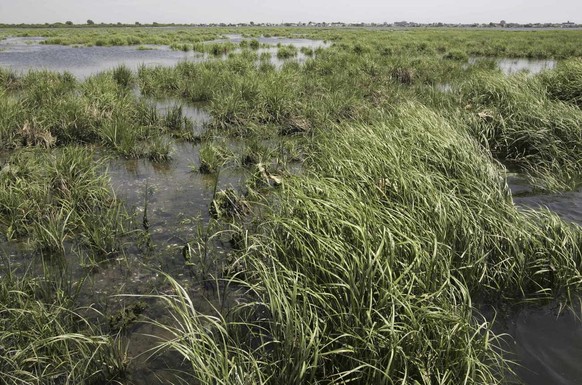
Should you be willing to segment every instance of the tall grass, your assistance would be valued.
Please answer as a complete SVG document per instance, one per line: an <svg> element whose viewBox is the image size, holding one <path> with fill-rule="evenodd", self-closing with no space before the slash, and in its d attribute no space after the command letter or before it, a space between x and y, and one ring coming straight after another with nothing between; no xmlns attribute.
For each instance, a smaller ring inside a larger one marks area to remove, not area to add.
<svg viewBox="0 0 582 385"><path fill-rule="evenodd" d="M38 293L43 291L41 282L30 278L18 279L9 274L0 281L0 371L3 383L8 385L27 384L49 385L66 384L120 383L127 365L116 351L116 346L113 338L104 334L79 313L84 309L75 309L67 298L57 294L50 299L40 297Z"/></svg>
<svg viewBox="0 0 582 385"><path fill-rule="evenodd" d="M581 156L579 143L582 143L582 129L579 123L582 119L582 113L578 107L549 99L538 78L527 78L523 75L519 76L504 77L492 74L484 74L473 78L463 85L463 100L469 117L468 122L474 131L474 135L479 138L495 157L504 162L510 167L527 173L532 177L532 181L539 189L554 190L572 189L580 182L579 176L582 172Z"/></svg>
<svg viewBox="0 0 582 385"><path fill-rule="evenodd" d="M258 383L316 384L375 383L475 384L502 383L506 367L488 323L474 316L473 300L492 302L533 301L560 295L571 296L581 287L581 230L546 212L518 212L505 183L503 169L457 120L451 120L418 103L401 106L376 123L336 126L332 132L316 135L304 175L286 178L280 193L270 197L271 212L247 244L239 261L245 268L229 282L248 288L247 301L226 314L199 315L184 289L175 286L177 297L165 297L176 322L166 328L174 337L162 346L177 350L191 365L195 380L236 383L244 378Z"/></svg>
<svg viewBox="0 0 582 385"><path fill-rule="evenodd" d="M67 148L50 153L33 150L23 150L10 157L0 173L0 229L8 239L17 238L28 239L35 248L47 252L65 254L65 242L75 240L99 256L106 257L121 250L121 240L127 231L127 215L109 187L107 178L102 172L104 165L100 162L95 162L92 153L82 148Z"/></svg>

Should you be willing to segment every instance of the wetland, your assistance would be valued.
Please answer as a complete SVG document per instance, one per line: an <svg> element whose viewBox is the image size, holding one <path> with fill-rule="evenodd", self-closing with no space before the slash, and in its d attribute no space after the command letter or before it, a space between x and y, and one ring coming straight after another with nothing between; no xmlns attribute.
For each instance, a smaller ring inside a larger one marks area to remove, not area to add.
<svg viewBox="0 0 582 385"><path fill-rule="evenodd" d="M371 30L352 28L104 28L0 29L0 328L0 372L9 384L250 384L422 383L427 384L576 384L582 373L577 363L581 357L582 209L579 178L582 172L582 55L579 31Z"/></svg>

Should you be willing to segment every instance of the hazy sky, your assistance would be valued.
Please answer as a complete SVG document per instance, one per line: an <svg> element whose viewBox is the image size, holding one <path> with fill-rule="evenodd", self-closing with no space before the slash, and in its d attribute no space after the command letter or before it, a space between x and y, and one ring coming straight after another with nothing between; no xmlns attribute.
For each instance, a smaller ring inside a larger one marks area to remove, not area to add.
<svg viewBox="0 0 582 385"><path fill-rule="evenodd" d="M390 22L399 21L463 23L501 21L525 23L530 22L559 22L570 21L582 23L582 0L464 0L294 0L210 0L204 1L188 0L0 0L0 23L35 23L72 21L76 23L85 23L89 18L96 22L150 23L155 21L161 23L265 22L332 21L357 22Z"/></svg>

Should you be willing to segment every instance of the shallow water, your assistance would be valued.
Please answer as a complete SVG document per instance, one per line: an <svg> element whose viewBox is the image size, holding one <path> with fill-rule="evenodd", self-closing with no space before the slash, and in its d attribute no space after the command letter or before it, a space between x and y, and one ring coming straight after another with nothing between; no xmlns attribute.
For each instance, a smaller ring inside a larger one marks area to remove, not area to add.
<svg viewBox="0 0 582 385"><path fill-rule="evenodd" d="M16 71L25 71L35 69L43 69L61 72L68 71L80 80L99 72L112 69L123 64L135 72L141 65L152 66L173 66L183 61L198 62L210 60L209 56L198 52L173 50L166 46L148 46L148 50L140 50L135 46L91 47L79 47L39 44L46 39L39 37L28 37L24 38L9 38L0 41L0 66L12 69ZM305 39L261 38L260 43L273 45L280 44L286 45L290 44L299 48L303 47L316 48L329 46L322 41ZM271 52L273 64L279 67L285 62L276 58L277 48L263 48L257 52ZM235 43L244 40L237 35L230 39L221 39L214 42L231 41ZM289 60L305 61L305 56L299 52L297 58Z"/></svg>
<svg viewBox="0 0 582 385"><path fill-rule="evenodd" d="M518 365L515 370L526 385L544 385L548 384L571 385L581 384L582 378L582 320L582 308L577 308L573 311L561 311L556 303L541 307L525 308L510 316L506 321L504 329L513 338L513 342L510 346L515 354ZM514 203L519 207L536 209L547 208L567 221L582 225L582 191L576 191L558 194L536 195L531 195L531 190L525 181L514 176L510 181L510 187L514 193L522 193L522 196L513 196Z"/></svg>
<svg viewBox="0 0 582 385"><path fill-rule="evenodd" d="M514 197L515 204L519 206L531 208L546 208L555 213L567 221L582 225L582 191L572 191L558 194L538 195L527 195Z"/></svg>
<svg viewBox="0 0 582 385"><path fill-rule="evenodd" d="M182 117L187 119L193 123L193 133L195 136L199 136L203 134L207 126L212 120L211 115L205 110L205 106L202 104L191 104L175 98L146 98L147 102L154 106L160 115L164 116L172 112L175 108L180 108L181 110Z"/></svg>
<svg viewBox="0 0 582 385"><path fill-rule="evenodd" d="M520 378L528 385L544 385L548 384L571 385L579 384L582 380L582 369L580 363L582 356L582 322L570 311L564 311L560 313L555 304L536 309L524 309L516 315L510 328L510 332L515 340L515 350L519 360L519 365L515 369Z"/></svg>
<svg viewBox="0 0 582 385"><path fill-rule="evenodd" d="M44 261L26 245L4 240L0 243L0 280L4 271L15 271L19 274L68 280L71 285L80 287L75 297L76 306L91 306L107 317L138 301L143 301L148 304L143 316L162 322L169 319L164 304L147 296L160 293L173 294L164 274L168 274L186 288L197 310L202 313L213 314L216 309L225 311L241 296L235 288L217 290L210 276L220 277L222 264L230 250L230 242L219 238L209 243L210 263L195 255L192 259L192 265L187 264L182 254L183 247L196 239L200 231L204 232L209 221L209 208L215 189L237 188L244 184L245 171L237 168L222 170L218 176L203 175L196 171L199 167L198 146L190 143L178 142L173 144L172 160L164 163L153 163L145 159L111 159L106 172L116 195L136 216L134 236L127 240L126 251L97 266L87 267L83 262L84 255L71 250L63 260L52 258ZM182 361L179 357L171 355L149 360L150 352L160 341L161 331L148 323L140 322L130 326L122 335L131 362L129 372L131 383L136 385L157 384L164 378L168 384L174 375L167 369L179 369ZM149 227L146 233L141 227L146 196ZM89 311L89 319L99 323L104 320ZM161 108L171 108L173 101L159 101Z"/></svg>
<svg viewBox="0 0 582 385"><path fill-rule="evenodd" d="M223 39L216 39L207 43L227 42L238 43L245 41L257 40L261 44L271 45L275 46L279 44L284 45L293 45L299 49L304 47L313 49L322 48L326 48L330 46L330 44L322 40L317 40L298 38L269 37L246 38L239 34L226 34Z"/></svg>
<svg viewBox="0 0 582 385"><path fill-rule="evenodd" d="M491 58L471 57L468 63L471 65L476 63L477 61L485 59L494 59L498 67L504 74L509 75L524 71L525 71L531 74L536 74L544 70L554 69L558 62L554 60L542 59L516 58Z"/></svg>
<svg viewBox="0 0 582 385"><path fill-rule="evenodd" d="M67 71L81 80L99 72L112 69L122 64L135 71L142 65L155 66L153 65L171 66L183 61L190 61L197 62L206 60L204 54L193 52L174 51L162 45L154 49L140 50L133 46L99 47L79 47L37 44L45 39L39 38L12 38L0 42L0 65L18 71L25 71L33 69L43 69L62 72Z"/></svg>

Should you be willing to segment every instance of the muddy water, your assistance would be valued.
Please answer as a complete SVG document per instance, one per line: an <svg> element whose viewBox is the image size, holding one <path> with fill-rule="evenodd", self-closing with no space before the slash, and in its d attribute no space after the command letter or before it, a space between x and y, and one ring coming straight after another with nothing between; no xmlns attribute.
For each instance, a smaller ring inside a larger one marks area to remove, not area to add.
<svg viewBox="0 0 582 385"><path fill-rule="evenodd" d="M107 172L116 195L135 214L134 233L127 241L125 252L97 266L87 267L86 256L72 248L64 261L44 261L23 244L8 243L4 238L0 244L0 280L4 271L17 269L24 274L53 279L58 283L63 277L75 293L75 301L78 306L90 306L105 316L97 316L95 312L87 312L86 317L97 324L105 321L106 330L109 316L117 314L125 308L141 300L147 305L141 320L145 317L167 323L170 319L163 303L147 296L154 294L173 293L164 275L168 274L185 287L199 312L213 314L217 310L227 311L241 295L236 288L219 287L211 278L221 276L221 263L230 251L228 240L217 239L209 244L209 261L194 257L191 265L186 264L181 251L186 243L194 241L200 232L205 233L209 219L209 206L215 190L241 187L246 173L236 168L222 170L218 176L203 175L196 171L199 167L198 146L190 143L173 143L172 161L164 163L153 163L145 159L136 160L114 159L110 161ZM129 379L135 385L175 383L171 370L181 369L181 358L170 355L148 360L163 334L159 329L147 323L139 322L129 326L120 336L123 348L130 360ZM146 204L149 226L146 232L141 226ZM159 109L171 108L173 101L160 102ZM200 111L191 111L194 116L186 112L190 118L200 115Z"/></svg>
<svg viewBox="0 0 582 385"><path fill-rule="evenodd" d="M153 299L130 297L126 295L147 295L155 293L171 293L171 289L162 273L169 274L187 289L198 311L213 314L213 308L228 309L240 296L235 289L217 291L215 285L206 281L210 275L220 276L219 265L210 262L208 272L203 265L204 260L194 260L192 267L186 264L181 251L186 243L193 241L200 232L204 233L209 219L209 207L215 189L237 188L242 185L245 175L239 169L223 170L218 177L199 174L196 170L199 166L198 146L188 143L175 143L171 161L166 163L153 163L147 160L130 160L116 159L111 162L107 172L116 195L135 213L136 220L141 225L147 201L147 217L149 225L143 239L148 245L128 251L127 255L115 262L96 269L85 284L83 293L104 313L110 314L139 300L145 301L148 306L144 316L163 322L168 321L168 315L162 303ZM131 327L124 337L128 355L132 360L130 368L130 379L134 385L170 383L174 375L167 368L179 369L181 364L180 357L166 356L149 361L150 351L161 341L154 336L163 337L158 329L147 323L138 323ZM223 243L219 241L212 243L210 258L214 261L225 259L229 249L228 241Z"/></svg>
<svg viewBox="0 0 582 385"><path fill-rule="evenodd" d="M510 346L517 358L518 366L514 369L526 385L544 385L548 384L575 385L582 383L582 320L582 307L577 306L572 310L561 310L558 304L553 303L542 307L527 307L517 311L505 320L504 331L508 332L513 340ZM515 194L521 192L522 196L514 197L515 205L526 208L546 208L556 213L567 221L582 225L582 191L545 195L529 195L530 190L525 182L513 178L511 187Z"/></svg>

